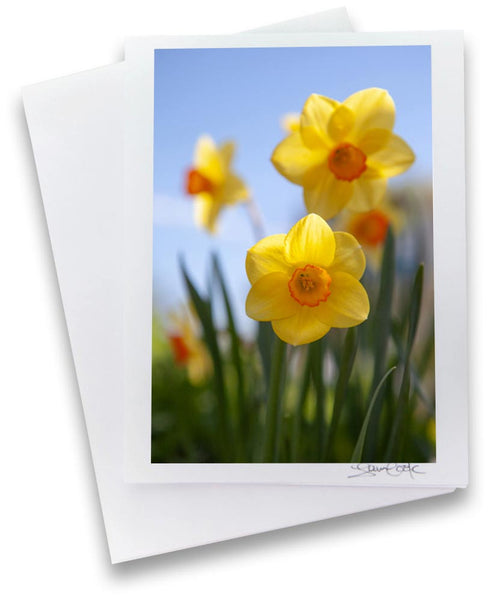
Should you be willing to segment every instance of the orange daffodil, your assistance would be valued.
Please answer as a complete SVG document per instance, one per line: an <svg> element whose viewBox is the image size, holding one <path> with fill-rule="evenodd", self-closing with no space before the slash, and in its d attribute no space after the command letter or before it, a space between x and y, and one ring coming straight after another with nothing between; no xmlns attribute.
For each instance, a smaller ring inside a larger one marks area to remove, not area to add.
<svg viewBox="0 0 489 600"><path fill-rule="evenodd" d="M235 148L234 142L225 142L218 147L210 136L201 136L197 141L194 152L194 163L191 169L187 172L186 183L186 192L195 196L195 208L194 217L197 225L206 229L211 233L215 233L219 214L225 206L233 205L239 202L246 201L249 197L249 193L244 181L233 172L231 166Z"/></svg>
<svg viewBox="0 0 489 600"><path fill-rule="evenodd" d="M326 219L332 218L346 206L352 211L371 211L384 197L388 178L401 174L411 166L415 157L410 147L398 136L392 132L395 120L395 105L387 90L372 88L354 93L342 103L314 93L306 100L301 116L299 130L294 130L275 148L271 160L278 171L290 181L303 187L305 204L308 212L315 213Z"/></svg>
<svg viewBox="0 0 489 600"><path fill-rule="evenodd" d="M273 329L280 339L293 345L307 344L323 337L331 327L345 328L358 325L366 319L369 313L369 302L367 294L359 280L365 269L365 257L356 239L348 233L332 231L328 224L318 214L309 214L293 226L288 234L277 234L264 238L247 252L246 269L251 286L246 302L247 316L259 321L271 321Z"/></svg>

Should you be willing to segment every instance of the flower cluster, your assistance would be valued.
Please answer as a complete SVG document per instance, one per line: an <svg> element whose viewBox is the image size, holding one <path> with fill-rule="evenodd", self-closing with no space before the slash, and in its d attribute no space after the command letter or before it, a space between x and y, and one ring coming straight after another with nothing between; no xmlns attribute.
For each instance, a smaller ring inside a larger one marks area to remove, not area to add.
<svg viewBox="0 0 489 600"><path fill-rule="evenodd" d="M291 113L283 118L282 125L288 136L275 147L271 160L277 171L289 181L302 187L305 206L309 214L294 225L288 234L278 234L263 238L247 252L246 270L251 286L246 302L247 315L258 321L270 321L277 336L291 345L307 344L323 337L331 327L346 328L361 324L369 315L369 299L360 281L366 265L364 249L375 258L385 239L389 227L395 227L399 220L386 198L387 180L406 171L415 159L414 153L404 140L394 133L395 105L387 90L372 88L356 92L342 102L315 93L308 97L300 115ZM251 202L249 190L243 180L233 172L232 164L235 146L229 141L218 147L210 137L204 136L197 141L193 167L187 172L186 191L195 197L195 219L197 224L212 233L216 231L217 220L223 208L241 202ZM339 221L347 231L333 232L327 221L340 214Z"/></svg>

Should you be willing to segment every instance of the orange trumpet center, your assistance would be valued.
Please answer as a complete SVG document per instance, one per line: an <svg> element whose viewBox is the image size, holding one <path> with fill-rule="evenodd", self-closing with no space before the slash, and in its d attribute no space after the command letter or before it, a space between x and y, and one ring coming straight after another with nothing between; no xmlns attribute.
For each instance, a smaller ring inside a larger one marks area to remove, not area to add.
<svg viewBox="0 0 489 600"><path fill-rule="evenodd" d="M337 179L351 182L361 176L367 167L366 164L367 157L362 151L351 144L344 143L337 146L330 154L328 158L328 166Z"/></svg>
<svg viewBox="0 0 489 600"><path fill-rule="evenodd" d="M212 182L196 169L192 169L188 171L186 185L187 193L192 195L201 193L206 192L212 192L214 186Z"/></svg>
<svg viewBox="0 0 489 600"><path fill-rule="evenodd" d="M376 246L382 244L385 240L389 224L388 216L380 210L374 209L374 210L354 216L350 224L349 229L356 239L362 244L372 246Z"/></svg>
<svg viewBox="0 0 489 600"><path fill-rule="evenodd" d="M178 335L169 336L169 339L176 364L181 364L183 365L187 363L190 356L190 351L183 337Z"/></svg>
<svg viewBox="0 0 489 600"><path fill-rule="evenodd" d="M289 292L293 299L303 306L313 307L318 306L320 302L326 301L331 292L329 289L331 281L331 278L325 269L312 265L306 265L305 267L296 269L288 283Z"/></svg>

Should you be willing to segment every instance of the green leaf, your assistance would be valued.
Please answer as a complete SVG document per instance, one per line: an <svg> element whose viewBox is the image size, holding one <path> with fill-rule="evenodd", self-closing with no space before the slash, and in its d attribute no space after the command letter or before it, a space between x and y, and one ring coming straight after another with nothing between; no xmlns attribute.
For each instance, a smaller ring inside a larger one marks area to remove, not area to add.
<svg viewBox="0 0 489 600"><path fill-rule="evenodd" d="M326 456L326 460L330 459L340 418L342 409L344 405L347 393L348 385L355 359L358 347L358 334L355 328L350 328L346 335L340 363L339 372L335 391L333 413L327 441Z"/></svg>
<svg viewBox="0 0 489 600"><path fill-rule="evenodd" d="M276 336L272 362L272 369L267 402L264 445L263 454L263 462L277 462L280 448L280 428L282 417L282 392L285 380L286 364L285 360L287 344Z"/></svg>
<svg viewBox="0 0 489 600"><path fill-rule="evenodd" d="M395 366L386 372L378 384L371 399L367 413L363 422L361 430L354 450L351 459L352 464L361 462L363 453L366 435L376 401L382 386L388 377L396 368Z"/></svg>
<svg viewBox="0 0 489 600"><path fill-rule="evenodd" d="M424 265L420 264L417 271L414 282L411 296L412 300L410 307L409 316L407 342L407 356L410 357L416 333L419 320L422 296L423 288Z"/></svg>
<svg viewBox="0 0 489 600"><path fill-rule="evenodd" d="M422 353L422 357L419 362L421 367L417 368L415 367L410 360L411 373L410 371L410 378L412 390L420 399L423 403L425 408L432 417L434 414L434 403L432 398L429 398L426 392L423 388L422 379L423 369L425 360L428 360L424 354L426 351L426 347L433 344L433 340L429 339L425 346ZM399 323L393 323L393 337L400 360L404 363L406 360L406 349L403 344L402 329ZM432 339L433 335L433 331L429 335Z"/></svg>
<svg viewBox="0 0 489 600"><path fill-rule="evenodd" d="M374 337L374 370L369 397L371 399L385 370L388 344L390 335L391 312L395 275L395 240L391 228L389 228L385 244L382 263L380 284L376 306L372 319L372 330ZM374 409L366 442L366 456L369 461L373 460L377 452L378 440L378 433L382 403L378 403Z"/></svg>
<svg viewBox="0 0 489 600"><path fill-rule="evenodd" d="M270 322L258 322L258 328L257 343L259 352L264 376L267 388L268 388L270 376L272 360L272 348L275 336Z"/></svg>
<svg viewBox="0 0 489 600"><path fill-rule="evenodd" d="M217 438L222 441L222 458L223 462L229 462L232 457L232 451L231 440L232 434L231 425L229 417L229 406L224 376L224 369L223 362L217 339L217 334L213 320L211 303L203 298L198 292L191 279L187 271L182 258L180 258L180 267L190 299L193 304L198 317L202 325L204 341L208 349L212 359L214 368L214 378L215 390L218 403L219 430L216 434Z"/></svg>
<svg viewBox="0 0 489 600"><path fill-rule="evenodd" d="M299 395L295 409L295 412L292 426L291 453L291 462L298 462L301 446L301 437L303 421L303 415L304 405L309 391L311 380L311 348L309 344L306 351L306 347L300 349L305 352L304 363L302 366L302 376L299 391Z"/></svg>
<svg viewBox="0 0 489 600"><path fill-rule="evenodd" d="M323 378L324 350L324 337L310 344L311 356L311 371L312 381L314 385L316 396L316 421L317 443L317 458L318 462L322 462L324 458L326 435L325 406L325 398L326 390Z"/></svg>
<svg viewBox="0 0 489 600"><path fill-rule="evenodd" d="M231 341L231 351L232 363L236 373L237 383L238 411L238 426L236 428L240 435L239 444L239 459L245 463L245 446L246 428L245 430L247 416L246 405L246 389L241 353L241 342L236 327L232 308L223 273L217 255L213 255L213 264L224 302L226 311L228 325L228 329Z"/></svg>
<svg viewBox="0 0 489 600"><path fill-rule="evenodd" d="M385 456L385 460L397 460L397 455L401 450L407 434L408 408L411 386L411 372L410 359L419 320L423 287L424 265L420 264L415 277L412 289L408 323L408 329L406 343L406 347L404 353L404 368L400 391L390 437Z"/></svg>

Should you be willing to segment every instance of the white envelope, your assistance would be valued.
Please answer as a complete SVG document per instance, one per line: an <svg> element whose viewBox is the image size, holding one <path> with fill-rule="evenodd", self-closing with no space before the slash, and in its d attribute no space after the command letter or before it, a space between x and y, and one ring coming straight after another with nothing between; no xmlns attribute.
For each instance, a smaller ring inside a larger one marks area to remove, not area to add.
<svg viewBox="0 0 489 600"><path fill-rule="evenodd" d="M123 480L123 267L123 141L124 127L122 102L125 66L119 64L31 86L24 90L24 101L81 395L112 563L119 562L356 512L450 492L448 488L358 488L317 486L178 484L126 484ZM350 28L345 9L339 9L274 26L274 31L338 31Z"/></svg>

